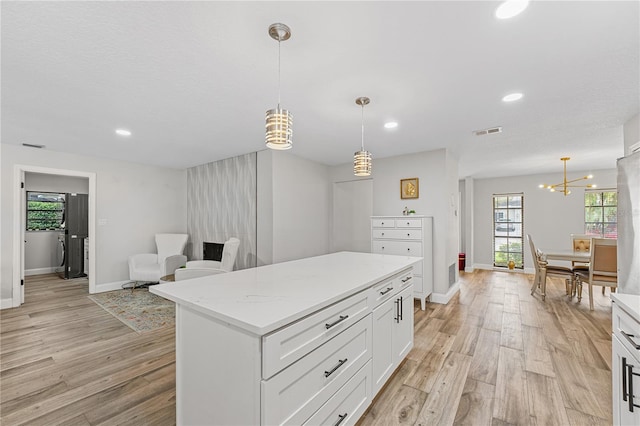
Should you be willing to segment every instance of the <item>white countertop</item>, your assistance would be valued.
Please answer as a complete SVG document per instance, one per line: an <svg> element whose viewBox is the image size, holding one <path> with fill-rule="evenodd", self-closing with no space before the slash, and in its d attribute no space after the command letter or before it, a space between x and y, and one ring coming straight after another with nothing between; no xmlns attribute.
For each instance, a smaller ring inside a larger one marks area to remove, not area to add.
<svg viewBox="0 0 640 426"><path fill-rule="evenodd" d="M351 252L341 252L326 255L182 281L149 286L151 292L215 318L261 336L369 287L379 281L396 274L420 261L422 257L413 257Z"/></svg>
<svg viewBox="0 0 640 426"><path fill-rule="evenodd" d="M619 304L622 308L624 310L640 323L640 295L624 294L616 292L617 293L611 293L611 298L615 303Z"/></svg>

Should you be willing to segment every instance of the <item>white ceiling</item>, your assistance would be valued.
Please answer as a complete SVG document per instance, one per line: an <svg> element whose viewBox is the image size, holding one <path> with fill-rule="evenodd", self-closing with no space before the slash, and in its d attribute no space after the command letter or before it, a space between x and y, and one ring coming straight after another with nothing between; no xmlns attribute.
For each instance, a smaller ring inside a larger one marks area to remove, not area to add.
<svg viewBox="0 0 640 426"><path fill-rule="evenodd" d="M459 160L460 176L487 177L562 171L561 156L572 156L568 170L592 170L615 167L615 159L623 155L622 125L640 111L640 14L638 1L610 1L532 2L525 12L511 20L496 20L493 13L500 2L266 2L1 2L2 142L10 144L45 144L47 149L177 168L183 168L264 149L264 112L277 104L277 43L267 35L267 26L278 21L291 26L292 38L282 44L282 106L294 115L294 155L331 165L349 163L360 144L361 110L354 102L358 95L372 98L365 110L365 148L377 158L447 147ZM477 137L471 131L501 125L502 134ZM514 90L524 93L524 99L507 105L500 98ZM118 137L113 131L121 126L134 132L131 138ZM392 119L400 122L397 130L385 130L382 123Z"/></svg>

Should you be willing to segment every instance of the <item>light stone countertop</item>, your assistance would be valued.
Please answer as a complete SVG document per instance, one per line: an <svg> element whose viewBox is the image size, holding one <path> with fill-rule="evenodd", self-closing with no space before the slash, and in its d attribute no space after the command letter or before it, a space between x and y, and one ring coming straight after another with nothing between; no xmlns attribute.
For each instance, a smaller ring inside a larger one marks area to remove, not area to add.
<svg viewBox="0 0 640 426"><path fill-rule="evenodd" d="M171 283L161 284L149 287L151 292L223 322L231 324L259 336L264 335L369 287L377 282L397 274L419 262L423 258L415 257L349 252L339 252L325 255L258 267Z"/></svg>
<svg viewBox="0 0 640 426"><path fill-rule="evenodd" d="M638 322L640 323L640 295L624 294L616 292L617 293L611 293L611 299L630 315Z"/></svg>

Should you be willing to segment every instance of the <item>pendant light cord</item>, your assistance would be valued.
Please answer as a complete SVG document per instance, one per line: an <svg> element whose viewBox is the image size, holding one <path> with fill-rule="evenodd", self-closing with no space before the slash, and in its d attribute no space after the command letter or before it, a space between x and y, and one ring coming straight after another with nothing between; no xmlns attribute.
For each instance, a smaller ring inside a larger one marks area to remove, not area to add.
<svg viewBox="0 0 640 426"><path fill-rule="evenodd" d="M280 77L281 71L281 58L280 60L281 50L280 48L281 44L281 36L279 36L278 39L278 104L277 108L279 111L280 107L281 97L280 93L281 91L281 75Z"/></svg>
<svg viewBox="0 0 640 426"><path fill-rule="evenodd" d="M364 151L364 105L362 105L362 109L361 130L361 151Z"/></svg>

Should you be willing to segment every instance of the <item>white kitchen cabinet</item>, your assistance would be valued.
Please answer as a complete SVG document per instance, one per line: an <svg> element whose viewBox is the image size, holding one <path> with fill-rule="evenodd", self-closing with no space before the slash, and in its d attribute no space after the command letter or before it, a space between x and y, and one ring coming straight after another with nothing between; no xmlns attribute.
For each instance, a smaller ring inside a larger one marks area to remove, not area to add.
<svg viewBox="0 0 640 426"><path fill-rule="evenodd" d="M422 257L424 259L414 266L413 285L414 297L420 299L422 311L426 309L426 299L433 291L433 217L409 215L411 216L371 216L371 253Z"/></svg>
<svg viewBox="0 0 640 426"><path fill-rule="evenodd" d="M376 361L376 348L389 347L392 364L386 377L391 375L413 343L413 310L405 311L403 301L412 295L412 267L417 259L404 256L387 256L364 253L341 252L328 255L193 279L177 285L171 283L152 286L151 291L176 302L176 424L183 425L307 425L327 424L354 425L375 398L372 369ZM392 316L388 318L389 332L376 338L372 307L388 303L403 320L399 324ZM410 323L410 333L400 327Z"/></svg>
<svg viewBox="0 0 640 426"><path fill-rule="evenodd" d="M393 284L374 290L377 296L386 291L385 297L373 310L373 368L373 394L377 393L400 363L406 356L413 346L413 317L412 288L409 281L404 282L410 275L398 277ZM393 287L393 291L388 290Z"/></svg>
<svg viewBox="0 0 640 426"><path fill-rule="evenodd" d="M624 294L612 293L612 318L613 326L612 349L612 375L613 425L635 426L640 425L640 296Z"/></svg>

